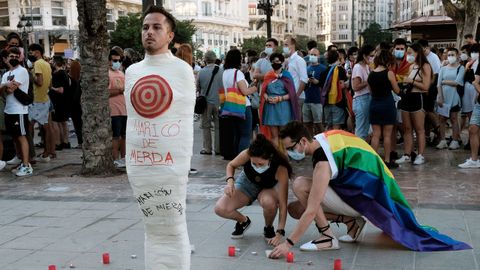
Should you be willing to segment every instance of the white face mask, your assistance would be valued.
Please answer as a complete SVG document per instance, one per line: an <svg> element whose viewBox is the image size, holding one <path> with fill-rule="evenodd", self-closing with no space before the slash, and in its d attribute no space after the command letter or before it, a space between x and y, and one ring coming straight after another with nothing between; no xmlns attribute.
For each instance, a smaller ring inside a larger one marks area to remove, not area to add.
<svg viewBox="0 0 480 270"><path fill-rule="evenodd" d="M121 65L121 63L117 61L118 62L113 62L112 65L112 70L115 70L116 71L120 69Z"/></svg>
<svg viewBox="0 0 480 270"><path fill-rule="evenodd" d="M29 60L27 60L27 66L29 69L33 68L33 63Z"/></svg>
<svg viewBox="0 0 480 270"><path fill-rule="evenodd" d="M472 60L476 61L477 60L479 59L479 53L471 53L471 56Z"/></svg>
<svg viewBox="0 0 480 270"><path fill-rule="evenodd" d="M406 57L407 62L411 64L415 62L415 56L413 55L407 55L407 59Z"/></svg>
<svg viewBox="0 0 480 270"><path fill-rule="evenodd" d="M468 55L464 53L463 52L460 56L460 59L463 61L467 61L468 59Z"/></svg>
<svg viewBox="0 0 480 270"><path fill-rule="evenodd" d="M273 48L269 47L267 47L266 49L265 47L265 52L267 55L271 55L273 52Z"/></svg>
<svg viewBox="0 0 480 270"><path fill-rule="evenodd" d="M448 56L448 62L453 65L454 64L457 62L457 57L455 56Z"/></svg>
<svg viewBox="0 0 480 270"><path fill-rule="evenodd" d="M259 167L255 166L251 161L251 165L254 170L258 173L261 174L268 170L270 168L270 164L265 165L261 167Z"/></svg>
<svg viewBox="0 0 480 270"><path fill-rule="evenodd" d="M303 153L299 152L295 149L291 149L293 150L287 150L287 152L288 156L294 160L299 161L304 159L306 154L305 153L305 149Z"/></svg>
<svg viewBox="0 0 480 270"><path fill-rule="evenodd" d="M318 63L318 57L314 55L310 55L309 58L309 62L314 64Z"/></svg>
<svg viewBox="0 0 480 270"><path fill-rule="evenodd" d="M369 56L368 59L369 63L374 63L374 61L375 57Z"/></svg>

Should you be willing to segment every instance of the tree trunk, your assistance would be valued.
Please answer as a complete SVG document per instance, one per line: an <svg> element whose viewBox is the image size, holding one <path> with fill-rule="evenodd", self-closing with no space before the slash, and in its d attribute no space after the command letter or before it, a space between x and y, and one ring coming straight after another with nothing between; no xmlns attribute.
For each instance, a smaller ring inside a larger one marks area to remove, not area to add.
<svg viewBox="0 0 480 270"><path fill-rule="evenodd" d="M457 40L456 47L460 48L463 42L464 35L472 33L475 38L479 19L480 5L480 1L476 0L464 0L463 5L453 4L451 0L442 0L443 5L446 12L449 17L452 18L456 25L457 29Z"/></svg>
<svg viewBox="0 0 480 270"><path fill-rule="evenodd" d="M110 111L108 103L109 94L107 90L108 84L108 42L106 12L106 0L77 0L77 6L79 17L79 39L80 55L82 67L82 73L81 86L83 90L81 99L83 114L82 118L83 122L83 161L81 173L84 175L110 175L116 172L113 164L112 147L112 137Z"/></svg>

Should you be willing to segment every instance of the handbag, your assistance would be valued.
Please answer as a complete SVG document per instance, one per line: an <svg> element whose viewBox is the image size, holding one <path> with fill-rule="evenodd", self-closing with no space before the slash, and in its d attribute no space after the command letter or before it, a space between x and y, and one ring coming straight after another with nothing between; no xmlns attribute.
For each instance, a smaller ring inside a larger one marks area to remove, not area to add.
<svg viewBox="0 0 480 270"><path fill-rule="evenodd" d="M246 112L246 100L245 96L236 86L236 82L237 74L238 70L235 70L234 78L232 87L226 89L226 93L222 88L219 93L221 106L220 107L220 117L226 117L230 116L239 118L246 119L245 110Z"/></svg>
<svg viewBox="0 0 480 270"><path fill-rule="evenodd" d="M194 113L199 114L203 114L205 111L207 107L207 101L206 96L208 96L214 78L219 69L219 66L215 66L214 71L213 69L212 75L207 88L205 95L199 95L196 99L194 110Z"/></svg>

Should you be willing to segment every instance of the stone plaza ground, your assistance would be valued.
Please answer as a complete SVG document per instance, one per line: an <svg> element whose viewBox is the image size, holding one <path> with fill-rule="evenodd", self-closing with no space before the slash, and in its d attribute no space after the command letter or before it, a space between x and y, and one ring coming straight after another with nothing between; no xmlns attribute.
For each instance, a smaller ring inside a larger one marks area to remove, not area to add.
<svg viewBox="0 0 480 270"><path fill-rule="evenodd" d="M220 157L199 155L201 144L201 135L197 128L195 136L194 156L192 160L192 167L197 169L199 173L190 177L187 195L187 219L191 243L195 249L192 255L192 269L333 269L333 260L342 259L344 269L369 269L374 270L395 269L446 270L454 269L479 270L480 252L476 247L480 246L480 169L461 170L456 167L468 157L468 152L463 150L450 151L428 148L426 154L427 164L420 166L405 165L393 171L402 190L415 212L420 223L430 225L457 239L471 244L475 249L456 252L434 252L422 253L409 251L397 244L370 223L366 227L359 242L354 244L341 244L341 250L312 253L298 251L298 245L292 250L295 254L295 263L289 264L283 259L275 260L267 259L264 254L266 249L271 249L263 239L263 211L257 203L241 210L252 219L252 226L246 233L244 239L237 240L229 239L235 222L221 219L214 214L213 207L216 200L223 192L226 161ZM48 265L54 264L59 269L117 269L144 269L143 243L144 237L142 218L135 202L125 173L106 178L85 178L77 175L81 162L81 150L71 150L59 151L58 158L47 164L37 163L33 177L17 178L7 170L0 172L0 270L27 270L48 269ZM296 175L308 174L312 164L307 160L294 165ZM306 242L316 237L316 228L312 225L300 242ZM227 248L232 245L240 249L235 257L228 257ZM102 263L102 253L110 253L111 262L108 266ZM289 217L286 228L287 234L294 228L296 221ZM345 227L332 225L337 236L345 233Z"/></svg>

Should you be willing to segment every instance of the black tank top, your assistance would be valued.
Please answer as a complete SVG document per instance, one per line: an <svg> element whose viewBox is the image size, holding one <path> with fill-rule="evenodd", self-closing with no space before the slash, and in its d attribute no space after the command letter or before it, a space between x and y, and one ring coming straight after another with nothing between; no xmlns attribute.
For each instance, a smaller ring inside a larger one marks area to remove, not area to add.
<svg viewBox="0 0 480 270"><path fill-rule="evenodd" d="M372 71L369 75L367 80L370 87L371 92L371 96L375 98L381 98L386 97L391 94L392 88L391 84L388 78L388 70L383 70L385 71L376 72Z"/></svg>
<svg viewBox="0 0 480 270"><path fill-rule="evenodd" d="M266 189L273 188L277 183L278 182L275 176L278 168L279 167L279 163L273 160L271 161L269 169L261 174L254 170L251 164L250 160L244 164L243 167L244 172L249 180L253 183L259 186L264 189Z"/></svg>

